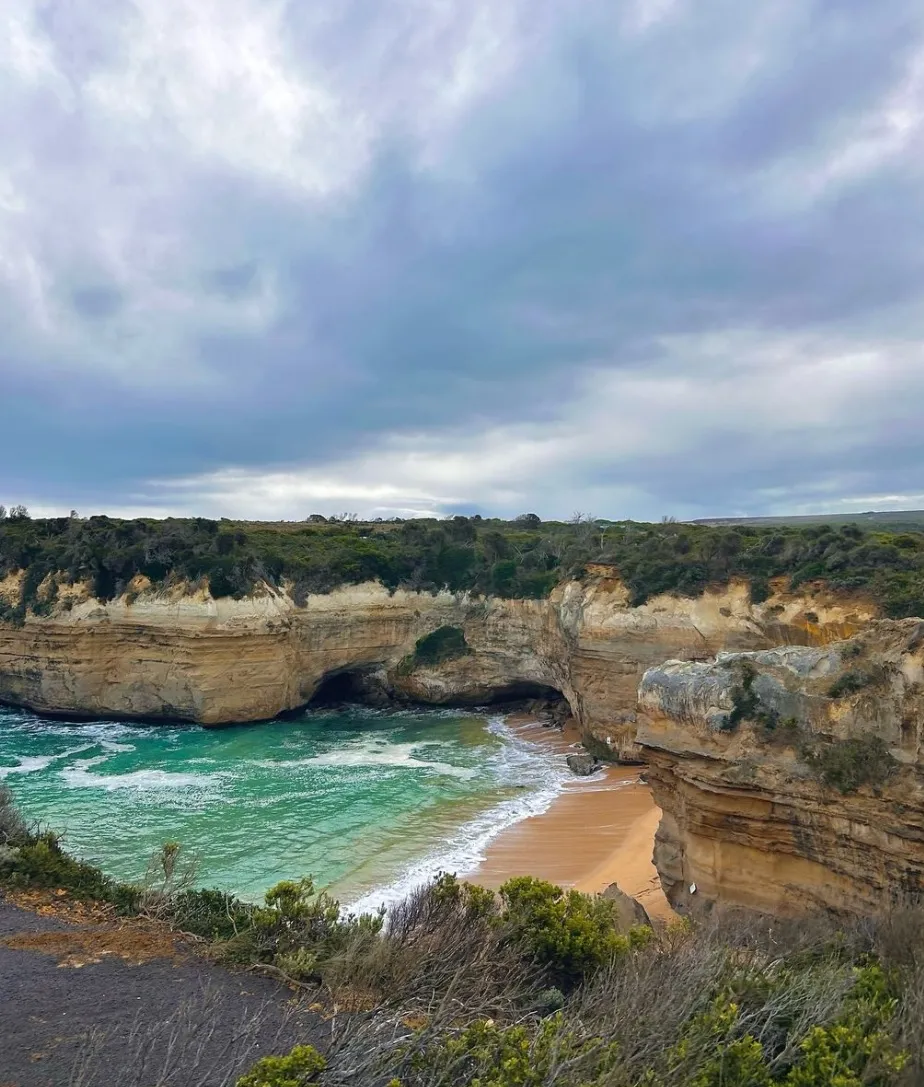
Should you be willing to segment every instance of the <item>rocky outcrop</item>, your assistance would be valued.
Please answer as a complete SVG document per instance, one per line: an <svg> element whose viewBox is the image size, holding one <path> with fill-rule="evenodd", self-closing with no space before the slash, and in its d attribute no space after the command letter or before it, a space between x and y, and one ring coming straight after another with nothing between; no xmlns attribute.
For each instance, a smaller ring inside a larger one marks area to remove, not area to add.
<svg viewBox="0 0 924 1087"><path fill-rule="evenodd" d="M824 644L858 630L876 614L873 606L810 593L788 594L780 584L767 602L752 606L747 585L740 582L695 598L659 596L632 608L627 590L611 567L595 566L582 581L565 582L544 600L515 600L388 590L372 582L310 597L299 607L284 593L267 589L245 600L211 599L206 592L156 592L138 582L125 597L103 604L76 588L63 593L48 616L29 616L22 625L0 622L0 700L46 712L80 715L183 719L209 725L266 719L308 703L329 678L351 673L371 692L427 703L485 703L501 697L531 697L551 689L563 693L594 752L636 758L637 690L643 671L668 658L702 659L722 650L761 648L786 643ZM434 664L414 659L416 640L446 625L463 629L466 652ZM19 584L13 577L0 586L10 599Z"/></svg>
<svg viewBox="0 0 924 1087"><path fill-rule="evenodd" d="M789 646L749 653L723 653L713 662L672 661L649 670L641 682L639 743L648 763L648 780L663 815L656 839L655 860L666 895L676 910L693 909L717 902L786 915L816 908L863 913L881 904L884 896L924 890L924 751L924 623L877 621L852 640L825 646Z"/></svg>
<svg viewBox="0 0 924 1087"><path fill-rule="evenodd" d="M651 920L643 905L637 900L620 889L615 882L602 892L602 897L607 900L616 903L616 910L620 931L627 932L635 926L651 927Z"/></svg>

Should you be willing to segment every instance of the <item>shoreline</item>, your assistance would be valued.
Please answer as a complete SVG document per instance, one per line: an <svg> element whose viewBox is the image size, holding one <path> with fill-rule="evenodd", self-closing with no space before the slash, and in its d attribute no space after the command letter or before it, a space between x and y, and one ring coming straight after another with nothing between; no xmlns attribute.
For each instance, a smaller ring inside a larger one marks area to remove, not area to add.
<svg viewBox="0 0 924 1087"><path fill-rule="evenodd" d="M371 887L345 903L352 912L371 912L400 900L440 872L453 872L461 879L495 890L515 876L531 876L586 893L600 894L613 884L642 903L652 920L667 921L676 918L663 894L652 858L655 835L661 816L648 787L640 779L641 768L609 765L589 777L574 776L564 764L568 753L584 753L579 730L572 719L562 729L541 724L533 714L517 713L500 718L512 738L526 744L556 762L561 772L550 776L547 787L532 794L537 802L530 811L507 822L509 799L459 827L460 834L444 841L441 849L422 856L391 879ZM460 849L469 854L469 862L457 860Z"/></svg>
<svg viewBox="0 0 924 1087"><path fill-rule="evenodd" d="M588 778L573 777L546 810L505 828L489 843L480 864L459 876L495 890L512 876L529 875L588 893L601 893L614 882L624 892L639 900L653 919L670 920L674 915L663 893L652 859L654 839L661 815L647 786L640 781L640 768L609 766ZM532 720L508 718L507 725L521 738L560 750L562 755L580 749L577 729L573 727L560 731L546 728Z"/></svg>
<svg viewBox="0 0 924 1087"><path fill-rule="evenodd" d="M395 902L442 871L455 871L460 877L496 888L513 876L528 875L596 894L614 882L647 905L653 916L671 916L650 861L659 815L637 769L611 766L585 779L571 774L564 761L569 753L583 751L577 726L569 720L563 728L542 724L533 712L475 714L477 727L463 729L458 739L473 745L484 728L506 739L502 747L487 749L497 765L485 778L497 777L492 794L447 792L448 808L436 810L440 820L413 820L402 835L380 833L381 847L362 855L342 879L342 886L330 885L348 910L370 911ZM105 748L104 760L144 748L134 741L151 733L116 722L101 721L75 727L91 743L73 748L71 727L67 726L67 751L57 751L65 742L37 747L13 745L17 767L0 767L0 777L21 773L41 795L49 764L96 745ZM117 766L115 775L90 777L87 769L101 757L61 765L52 776L66 781L70 798L73 775L84 775L76 784L106 790L107 797L117 784L135 787L139 778L152 775L180 779L171 760ZM402 745L389 762L376 747L368 765L427 766L428 756L411 757L416 749ZM244 899L261 897L238 880L231 888ZM125 747L109 733L131 731L133 743ZM249 749L236 755L262 766ZM269 766L286 766L289 762L270 759ZM315 753L303 762L325 761ZM29 774L42 770L35 782ZM94 850L80 851L95 858ZM104 798L106 813L112 805ZM488 808L482 801L491 795Z"/></svg>

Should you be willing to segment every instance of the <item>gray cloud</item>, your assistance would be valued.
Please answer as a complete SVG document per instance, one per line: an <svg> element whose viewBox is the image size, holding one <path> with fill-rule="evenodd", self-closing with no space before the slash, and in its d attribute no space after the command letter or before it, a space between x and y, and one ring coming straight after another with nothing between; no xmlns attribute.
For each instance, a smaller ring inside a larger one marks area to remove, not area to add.
<svg viewBox="0 0 924 1087"><path fill-rule="evenodd" d="M41 507L178 510L297 517L316 509L521 511L646 516L798 509L917 494L924 441L912 416L920 393L923 271L924 18L912 0L731 3L514 3L499 15L489 3L384 6L363 0L327 8L204 0L194 11L178 0L111 0L106 7L77 3L25 3L0 18L0 251L0 374L8 407L0 434L0 480L8 501L27 500Z"/></svg>

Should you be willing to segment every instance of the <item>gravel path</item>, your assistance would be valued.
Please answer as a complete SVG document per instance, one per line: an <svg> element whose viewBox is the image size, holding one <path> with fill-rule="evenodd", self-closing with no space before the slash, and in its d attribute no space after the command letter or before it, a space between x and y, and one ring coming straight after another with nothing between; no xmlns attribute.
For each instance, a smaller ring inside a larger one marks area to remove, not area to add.
<svg viewBox="0 0 924 1087"><path fill-rule="evenodd" d="M189 949L155 925L95 918L72 911L65 920L50 902L26 910L0 897L0 1087L227 1087L260 1056L287 1051L295 1042L316 1042L323 1037L323 1020L296 1003L290 990L272 980L247 973L232 973L195 956Z"/></svg>

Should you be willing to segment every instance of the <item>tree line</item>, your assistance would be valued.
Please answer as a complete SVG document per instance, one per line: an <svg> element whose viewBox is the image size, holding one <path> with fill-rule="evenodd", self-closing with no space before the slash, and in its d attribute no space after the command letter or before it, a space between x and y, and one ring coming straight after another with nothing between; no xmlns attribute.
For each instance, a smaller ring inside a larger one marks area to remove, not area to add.
<svg viewBox="0 0 924 1087"><path fill-rule="evenodd" d="M543 521L533 513L509 521L472 517L365 522L351 517L325 519L317 515L304 522L260 523L201 518L121 520L104 516L33 519L19 506L0 520L0 579L20 570L25 572L19 610L50 611L63 584L84 581L102 601L129 593L139 574L158 588L179 581L207 586L214 597L244 597L259 583L287 589L299 603L312 593L324 593L344 585L376 579L390 589L467 592L511 598L543 598L562 580L584 577L589 563L609 564L622 576L636 605L664 591L689 596L739 577L748 579L755 602L768 598L772 578L787 577L793 589L808 582L823 582L833 589L868 596L893 618L924 614L924 533L867 530L855 525L782 527L697 525L666 521L659 524L607 520L578 515L567 522Z"/></svg>

